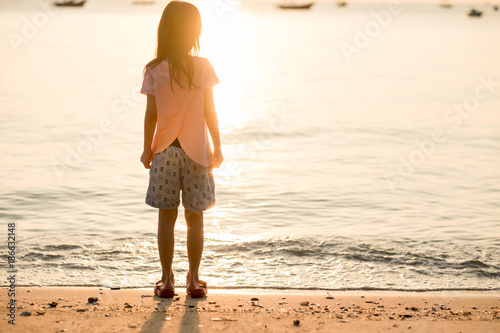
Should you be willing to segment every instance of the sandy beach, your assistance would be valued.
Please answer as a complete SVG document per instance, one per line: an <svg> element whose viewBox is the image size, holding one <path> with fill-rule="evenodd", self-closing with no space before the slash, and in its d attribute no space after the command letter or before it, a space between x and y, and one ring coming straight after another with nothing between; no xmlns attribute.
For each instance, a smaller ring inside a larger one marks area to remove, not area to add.
<svg viewBox="0 0 500 333"><path fill-rule="evenodd" d="M236 290L210 289L207 298L193 300L180 289L174 299L161 299L154 295L152 289L116 289L89 287L17 287L16 292L16 304L15 327L8 324L9 314L7 306L10 301L7 288L3 288L0 296L1 316L0 332L230 332L380 332L384 331L399 332L403 331L420 332L492 332L500 330L500 292L445 291L439 292L333 291L240 289Z"/></svg>

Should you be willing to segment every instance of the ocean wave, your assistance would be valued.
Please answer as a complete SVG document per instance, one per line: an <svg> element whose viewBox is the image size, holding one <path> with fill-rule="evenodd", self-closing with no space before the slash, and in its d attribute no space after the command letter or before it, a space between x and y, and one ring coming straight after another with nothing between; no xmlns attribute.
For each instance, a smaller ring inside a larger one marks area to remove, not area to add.
<svg viewBox="0 0 500 333"><path fill-rule="evenodd" d="M354 240L344 238L340 240L322 240L312 237L303 237L299 238L272 238L234 244L215 245L208 248L213 253L236 254L245 254L262 259L280 256L288 259L287 262L293 263L297 260L306 257L310 260L344 259L351 262L361 262L378 264L382 263L392 266L421 267L420 272L428 272L432 269L445 270L465 270L469 273L481 276L496 276L500 274L500 267L492 263L485 262L486 258L480 259L467 259L467 255L476 257L476 252L466 248L458 249L454 245L443 241L440 251L436 253L436 242L430 248L424 246L426 242L417 243L406 247L400 245L396 246L389 241L369 243L365 241L358 243ZM497 254L492 256L499 258L498 251L489 248L489 252L493 251Z"/></svg>
<svg viewBox="0 0 500 333"><path fill-rule="evenodd" d="M210 280L213 287L228 288L248 288L342 290L391 290L414 291L449 290L495 290L499 287L500 269L498 265L500 253L495 247L472 245L442 241L430 241L373 239L369 240L344 237L270 237L251 240L242 238L229 241L223 239L207 238L202 263L204 274ZM38 284L45 271L47 276L43 281L44 285L73 285L77 283L88 286L103 280L104 285L113 285L113 281L125 287L142 287L145 279L151 279L160 270L155 238L141 235L136 237L121 237L101 239L81 237L78 244L33 244L34 238L24 242L23 253L16 264L23 271L21 284L24 278L34 284ZM187 272L187 264L184 239L179 239L176 244L175 257L178 273ZM0 266L5 267L5 261Z"/></svg>

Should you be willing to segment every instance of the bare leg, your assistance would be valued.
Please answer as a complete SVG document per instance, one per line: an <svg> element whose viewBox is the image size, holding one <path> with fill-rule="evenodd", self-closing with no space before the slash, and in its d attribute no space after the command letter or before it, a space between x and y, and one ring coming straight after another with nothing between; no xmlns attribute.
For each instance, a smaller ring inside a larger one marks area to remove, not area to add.
<svg viewBox="0 0 500 333"><path fill-rule="evenodd" d="M163 209L159 209L158 232L158 247L161 265L162 267L162 280L163 284L158 289L163 289L174 290L174 275L172 269L172 265L174 253L174 228L178 213L177 208L167 210Z"/></svg>
<svg viewBox="0 0 500 333"><path fill-rule="evenodd" d="M187 276L186 285L187 291L192 291L201 287L198 272L202 256L204 240L203 212L195 211L185 210L185 215L187 226L187 246L189 265L189 270Z"/></svg>

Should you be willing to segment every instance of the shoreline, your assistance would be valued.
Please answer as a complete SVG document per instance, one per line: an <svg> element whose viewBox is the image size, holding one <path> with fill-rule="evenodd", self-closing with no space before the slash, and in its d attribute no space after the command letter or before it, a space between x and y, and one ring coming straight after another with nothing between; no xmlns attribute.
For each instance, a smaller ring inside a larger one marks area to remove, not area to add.
<svg viewBox="0 0 500 333"><path fill-rule="evenodd" d="M329 288L313 287L297 288L270 286L269 287L233 286L223 286L219 287L215 286L211 286L210 289L219 291L230 290L243 290L263 292L282 291L315 292L332 292L336 293L349 292L387 292L410 293L421 293L444 292L491 292L500 294L500 288L440 288L418 289L388 288L374 288L370 287L348 288ZM124 290L145 289L149 289L151 286L139 286L111 287L99 285L37 285L16 285L16 288L96 288L103 289ZM0 289L10 287L7 285L0 285ZM177 287L181 289L185 288L184 284Z"/></svg>
<svg viewBox="0 0 500 333"><path fill-rule="evenodd" d="M344 332L400 331L443 332L492 332L500 328L500 291L418 291L412 292L369 290L328 291L321 290L277 289L213 289L209 288L207 298L193 299L187 296L183 288L177 288L175 299L162 299L153 295L153 288L137 288L113 290L102 287L16 287L16 326L8 325L8 288L2 286L0 293L1 319L0 332L81 332L90 330L94 332L222 332L253 332L258 331L281 332L330 332L340 330ZM97 298L96 302L89 303L89 298ZM24 311L29 311L30 315L20 316Z"/></svg>

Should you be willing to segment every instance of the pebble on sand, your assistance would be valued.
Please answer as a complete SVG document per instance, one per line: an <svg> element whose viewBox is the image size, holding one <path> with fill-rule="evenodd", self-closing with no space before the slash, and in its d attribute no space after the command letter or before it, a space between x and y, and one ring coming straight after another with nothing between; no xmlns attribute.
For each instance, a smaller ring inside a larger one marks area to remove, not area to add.
<svg viewBox="0 0 500 333"><path fill-rule="evenodd" d="M54 301L50 303L47 304L51 307L49 308L55 308L58 304L58 303Z"/></svg>
<svg viewBox="0 0 500 333"><path fill-rule="evenodd" d="M294 326L299 326L300 324L300 320L294 320L293 323Z"/></svg>
<svg viewBox="0 0 500 333"><path fill-rule="evenodd" d="M259 301L259 298L255 297L251 298L251 301Z"/></svg>
<svg viewBox="0 0 500 333"><path fill-rule="evenodd" d="M31 312L29 311L24 311L19 315L22 316L31 316Z"/></svg>
<svg viewBox="0 0 500 333"><path fill-rule="evenodd" d="M88 299L88 303L96 303L98 300L98 298L96 297L89 297Z"/></svg>

